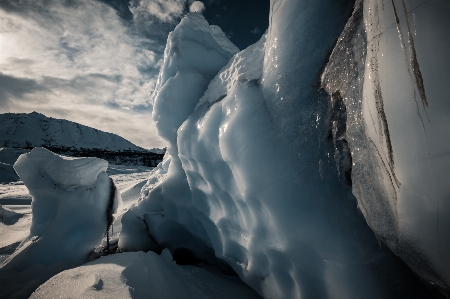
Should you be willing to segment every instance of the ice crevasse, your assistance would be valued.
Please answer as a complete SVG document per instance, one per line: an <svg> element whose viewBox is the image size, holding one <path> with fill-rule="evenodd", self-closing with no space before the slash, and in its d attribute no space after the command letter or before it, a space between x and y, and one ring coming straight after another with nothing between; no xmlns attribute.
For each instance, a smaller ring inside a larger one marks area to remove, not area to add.
<svg viewBox="0 0 450 299"><path fill-rule="evenodd" d="M437 58L420 60L430 51L429 40L444 50L446 32L436 27L447 28L449 7L444 1L381 1L271 1L269 29L259 42L238 53L217 27L210 27L200 14L187 15L169 36L154 102L153 116L161 136L167 140L170 159L165 161L166 177L162 182L144 190L140 202L123 217L119 246L124 249L157 250L168 247L174 255L182 249L194 257L216 263L223 260L249 285L265 298L416 298L432 296L416 275L435 285L448 296L449 220L448 198L449 188L444 180L449 177L448 104L443 100L449 75L441 69L449 62L442 52L436 51ZM445 63L436 65L440 57Z"/></svg>

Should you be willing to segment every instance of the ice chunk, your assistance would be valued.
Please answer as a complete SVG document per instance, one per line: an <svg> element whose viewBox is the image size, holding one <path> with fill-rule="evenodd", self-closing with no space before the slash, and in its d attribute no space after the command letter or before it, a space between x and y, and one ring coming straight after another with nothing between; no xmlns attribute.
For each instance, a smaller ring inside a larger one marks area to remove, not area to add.
<svg viewBox="0 0 450 299"><path fill-rule="evenodd" d="M0 270L0 278L1 284L14 278L19 280L24 277L29 277L41 278L50 273L56 274L51 269L78 265L84 262L93 248L100 243L106 231L112 216L120 203L120 195L117 191L112 181L105 172L108 165L106 161L95 158L71 158L59 156L43 148L35 148L29 153L20 156L14 166L32 196L32 211L33 217L29 235L3 264ZM16 281L13 283L7 283L8 287L1 287L0 295L8 295L18 290L24 284ZM33 269L38 264L45 268L41 277L39 271Z"/></svg>

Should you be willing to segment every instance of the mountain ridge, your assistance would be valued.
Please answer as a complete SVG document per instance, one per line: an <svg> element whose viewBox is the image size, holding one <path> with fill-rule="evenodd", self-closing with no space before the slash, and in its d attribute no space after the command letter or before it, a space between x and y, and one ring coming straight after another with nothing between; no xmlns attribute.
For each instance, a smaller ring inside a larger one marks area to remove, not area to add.
<svg viewBox="0 0 450 299"><path fill-rule="evenodd" d="M0 114L0 146L19 148L45 147L56 148L62 148L70 150L90 150L125 151L152 152L160 154L164 154L164 149L153 148L149 150L136 145L122 137L116 134L102 131L91 127L67 120L48 117L43 114L34 111L30 113L8 113Z"/></svg>

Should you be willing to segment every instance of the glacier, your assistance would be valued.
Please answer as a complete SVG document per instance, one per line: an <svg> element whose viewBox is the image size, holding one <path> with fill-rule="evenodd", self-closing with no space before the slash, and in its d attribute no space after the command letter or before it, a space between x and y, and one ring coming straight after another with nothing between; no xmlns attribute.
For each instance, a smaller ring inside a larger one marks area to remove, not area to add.
<svg viewBox="0 0 450 299"><path fill-rule="evenodd" d="M216 41L214 32L200 15L193 13L184 18L169 37L154 101L153 118L160 134L168 143L169 166L163 182L144 190L140 202L124 215L119 243L125 249L158 251L168 247L174 256L187 254L193 259L202 259L225 269L224 261L249 285L265 298L385 298L437 296L415 274L448 295L446 240L449 228L445 200L448 195L448 140L436 136L448 136L448 111L442 107L435 124L431 125L432 114L421 109L425 74L418 75L418 52L398 43L398 36L408 36L410 45L413 38L407 14L393 15L390 8L419 11L415 1L395 1L389 6L382 1L369 0L356 2L302 1L271 1L270 26L259 42L238 53ZM419 141L426 150L425 131L433 135L438 160L421 164L416 161L431 161L431 152L421 150L411 151ZM418 172L436 173L428 178L437 185L430 194ZM393 98L384 113L379 99L380 89L387 88L385 99ZM420 214L428 198L433 198L440 208L428 207L429 215ZM424 22L433 16L432 4L422 4ZM398 210L400 184L405 195L403 210ZM403 102L415 99L418 104L408 106L412 114L406 114ZM441 13L434 26L449 24ZM394 45L406 56L396 60ZM392 84L398 77L409 84ZM436 101L441 102L443 91L437 91ZM222 58L226 52L235 55L228 60ZM379 124L374 127L372 120L374 114ZM388 75L379 75L383 65ZM403 118L411 120L411 125L405 125ZM388 159L404 160L395 164ZM193 78L183 79L188 72ZM410 173L409 180L402 173Z"/></svg>

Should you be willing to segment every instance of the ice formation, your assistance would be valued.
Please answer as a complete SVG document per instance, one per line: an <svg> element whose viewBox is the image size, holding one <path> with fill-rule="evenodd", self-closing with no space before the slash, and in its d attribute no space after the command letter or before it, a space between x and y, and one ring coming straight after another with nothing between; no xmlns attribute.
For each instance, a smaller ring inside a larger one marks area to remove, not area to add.
<svg viewBox="0 0 450 299"><path fill-rule="evenodd" d="M108 165L106 161L95 158L72 158L59 156L43 148L34 148L30 153L21 155L14 165L15 170L28 188L32 198L32 211L33 217L29 235L18 247L14 253L3 263L0 269L0 281L3 287L0 291L0 295L5 296L24 286L13 280L28 280L31 285L35 284L57 273L62 269L83 264L93 248L100 243L106 231L112 216L121 202L120 197L112 181L105 172Z"/></svg>
<svg viewBox="0 0 450 299"><path fill-rule="evenodd" d="M30 298L34 299L43 298L122 298L135 298L158 299L163 298L208 299L212 298L223 299L246 298L260 298L254 291L244 284L236 277L209 272L207 267L181 266L175 264L169 251L165 249L160 256L153 252L143 253L144 252L123 253L107 256L74 269L65 271L53 277L34 292Z"/></svg>
<svg viewBox="0 0 450 299"><path fill-rule="evenodd" d="M219 264L225 260L243 280L265 298L418 298L430 295L411 271L378 240L357 209L357 203L351 192L354 145L347 141L345 105L335 92L331 103L326 93L320 91L320 76L327 59L352 12L352 2L320 1L308 2L291 0L287 1L272 1L269 29L259 42L236 54L229 61L213 51L228 53L229 43L214 43L214 34L199 14L191 14L185 17L169 37L154 103L154 118L161 136L169 142L170 165L165 180L144 193L142 200L123 217L121 238L127 246L142 250L169 248L175 256L181 249L193 257ZM373 2L369 0L363 3L369 13L359 17L358 3L350 21L370 20ZM216 76L206 65L222 68ZM362 83L363 77L357 71L355 80ZM359 167L372 167L363 160ZM340 75L339 71L331 75L332 79ZM364 208L359 197L359 208ZM367 70L363 62L362 71ZM359 109L353 106L346 109Z"/></svg>
<svg viewBox="0 0 450 299"><path fill-rule="evenodd" d="M449 196L450 142L448 142L450 117L450 104L445 98L449 92L447 67L450 63L450 59L443 49L449 44L443 38L450 27L450 5L445 1L426 2L409 0L383 2L374 0L370 1L358 1L355 11L342 34L322 77L322 83L327 92L332 95L332 102L342 102L346 108L346 127L345 139L348 143L353 163L352 171L353 193L358 200L358 205L371 228L386 244L423 278L441 287L449 296L450 276L450 208Z"/></svg>

